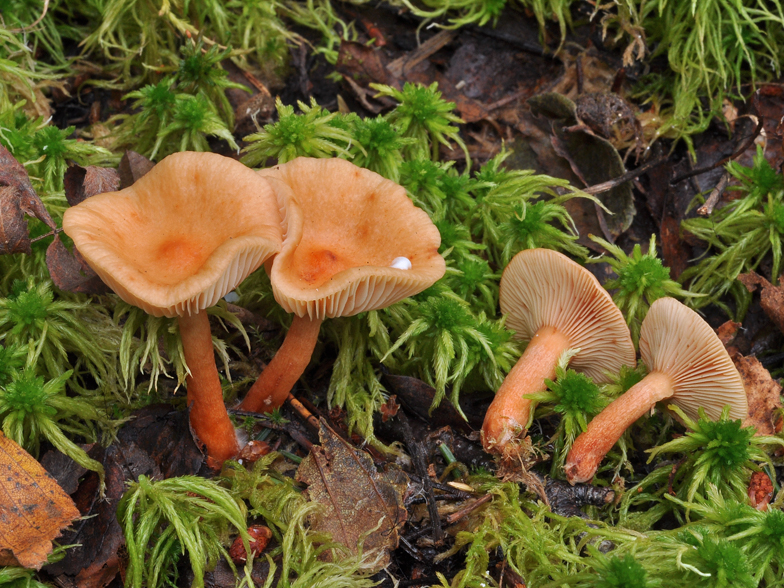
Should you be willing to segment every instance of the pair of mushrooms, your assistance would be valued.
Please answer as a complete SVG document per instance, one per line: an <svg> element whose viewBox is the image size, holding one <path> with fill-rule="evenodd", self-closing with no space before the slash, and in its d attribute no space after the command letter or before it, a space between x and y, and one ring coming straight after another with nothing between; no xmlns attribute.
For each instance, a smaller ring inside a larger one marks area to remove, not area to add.
<svg viewBox="0 0 784 588"><path fill-rule="evenodd" d="M599 383L605 382L624 365L634 366L636 356L628 328L621 313L608 294L592 274L560 253L543 249L522 251L509 263L503 274L500 288L500 307L519 338L530 341L524 353L500 387L483 423L482 437L485 450L504 455L513 440L523 437L532 419L531 400L524 396L545 389L544 379L554 379L557 362L566 350L580 350L571 358L570 367L587 375ZM572 483L590 481L600 462L628 427L660 401L667 400L678 406L691 418L697 418L700 406L710 418L718 419L724 405L731 405L730 418L745 419L748 413L747 400L742 380L723 345L708 324L694 312L672 298L662 298L653 303L642 325L639 345L642 360L650 372L644 379L606 407L574 442L565 464L567 479Z"/></svg>
<svg viewBox="0 0 784 588"><path fill-rule="evenodd" d="M224 404L206 311L262 264L268 269L276 301L296 316L282 347L244 400L241 409L266 412L281 405L310 360L322 320L382 308L430 286L444 274L445 264L438 252L441 237L425 212L414 206L401 186L346 161L300 158L258 173L231 159L216 154L183 152L167 157L133 185L121 191L96 195L65 211L63 227L89 265L121 298L155 316L178 317L184 355L190 372L186 382L191 425L215 465L238 454L238 441Z"/></svg>

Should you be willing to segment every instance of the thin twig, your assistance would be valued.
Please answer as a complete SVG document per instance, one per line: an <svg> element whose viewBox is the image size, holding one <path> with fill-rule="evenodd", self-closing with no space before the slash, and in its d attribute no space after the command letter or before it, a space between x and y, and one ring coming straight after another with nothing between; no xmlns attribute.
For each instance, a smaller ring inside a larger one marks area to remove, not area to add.
<svg viewBox="0 0 784 588"><path fill-rule="evenodd" d="M725 171L716 186L711 192L705 203L697 209L697 214L704 216L710 215L723 194L729 182L731 176L730 176L729 172Z"/></svg>
<svg viewBox="0 0 784 588"><path fill-rule="evenodd" d="M740 156L743 153L753 144L763 128L764 118L759 115L754 115L758 122L752 134L745 140L741 146L729 156L720 160L716 163L692 170L680 175L670 181L670 185L674 185L684 180L713 170L724 165ZM752 115L743 115L747 117Z"/></svg>
<svg viewBox="0 0 784 588"><path fill-rule="evenodd" d="M318 432L320 429L319 421L299 400L290 393L289 393L286 400L291 406L306 422L314 431Z"/></svg>
<svg viewBox="0 0 784 588"><path fill-rule="evenodd" d="M56 228L49 232L34 238L30 240L31 244L41 240L54 235L58 234L64 230L61 228Z"/></svg>
<svg viewBox="0 0 784 588"><path fill-rule="evenodd" d="M468 515L482 505L492 500L493 494L487 494L474 501L463 508L448 515L444 518L447 524L451 525Z"/></svg>
<svg viewBox="0 0 784 588"><path fill-rule="evenodd" d="M649 170L667 161L667 157L662 157L651 161L633 170L631 170L618 177L583 189L583 192L593 195L608 191L630 180L635 179Z"/></svg>

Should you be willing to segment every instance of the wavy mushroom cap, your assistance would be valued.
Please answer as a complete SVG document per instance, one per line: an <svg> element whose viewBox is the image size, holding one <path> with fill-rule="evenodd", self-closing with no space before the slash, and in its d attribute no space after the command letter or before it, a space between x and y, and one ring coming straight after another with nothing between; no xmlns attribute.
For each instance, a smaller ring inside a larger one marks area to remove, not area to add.
<svg viewBox="0 0 784 588"><path fill-rule="evenodd" d="M377 174L340 159L318 159L301 157L282 165L258 172L268 179L277 197L281 211L284 241L280 254L275 257L269 274L276 300L288 312L311 319L354 315L366 311L383 308L427 288L444 275L445 263L439 254L440 234L426 213L414 206L401 186ZM391 265L402 256L410 261L411 269L397 269Z"/></svg>
<svg viewBox="0 0 784 588"><path fill-rule="evenodd" d="M748 415L747 397L741 377L723 345L711 327L695 312L673 298L660 298L653 303L642 324L639 345L642 359L649 371L663 373L671 378L674 392L671 402L677 405L692 419L699 419L698 410L701 406L712 420L719 420L724 405L731 405L730 419L746 419Z"/></svg>
<svg viewBox="0 0 784 588"><path fill-rule="evenodd" d="M545 326L553 327L569 339L571 349L581 349L570 361L570 367L587 375L597 382L609 381L606 372L617 373L623 365L634 366L636 356L628 327L620 311L604 288L590 272L560 253L546 249L530 249L518 253L509 263L503 273L500 285L500 308L507 317L507 326L516 332L516 338L529 341L539 329Z"/></svg>
<svg viewBox="0 0 784 588"><path fill-rule="evenodd" d="M124 190L96 195L67 210L63 220L63 229L73 240L78 250L100 277L124 300L155 316L190 315L215 304L281 247L280 215L275 197L269 185L254 172L235 160L212 153L183 152L168 156L134 184Z"/></svg>

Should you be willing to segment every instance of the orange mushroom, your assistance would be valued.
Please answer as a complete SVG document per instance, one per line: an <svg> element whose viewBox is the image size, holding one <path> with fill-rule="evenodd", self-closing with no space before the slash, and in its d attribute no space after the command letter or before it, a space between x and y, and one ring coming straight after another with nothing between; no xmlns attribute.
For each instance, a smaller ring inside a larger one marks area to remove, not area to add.
<svg viewBox="0 0 784 588"><path fill-rule="evenodd" d="M635 352L628 328L620 311L598 281L590 272L560 253L545 248L520 251L508 264L502 276L499 297L502 312L507 315L507 325L516 332L516 338L529 341L524 353L509 373L499 389L485 416L482 429L482 441L486 451L504 455L511 441L525 436L531 417L532 401L526 395L545 390L545 379L555 380L557 361L566 350L579 350L570 360L570 367L587 375L598 382L607 381L607 372L618 372L623 365L635 365Z"/></svg>
<svg viewBox="0 0 784 588"><path fill-rule="evenodd" d="M280 215L272 189L257 174L236 161L216 154L183 152L167 157L133 185L121 191L96 195L67 210L63 220L63 228L92 268L121 298L155 316L178 317L184 355L189 371L186 382L191 424L198 438L205 443L209 457L217 463L234 456L239 450L234 429L226 411L214 356L209 322L205 309L216 303L281 247Z"/></svg>
<svg viewBox="0 0 784 588"><path fill-rule="evenodd" d="M695 312L673 298L660 298L653 303L642 324L639 345L642 359L650 372L646 377L609 405L589 423L587 430L576 439L566 460L565 469L568 480L572 483L589 481L594 475L600 462L628 427L660 401L668 399L692 419L699 419L698 409L703 408L706 415L715 420L719 419L724 405L730 405L730 419L745 419L748 415L747 399L742 380L725 348L711 327Z"/></svg>
<svg viewBox="0 0 784 588"><path fill-rule="evenodd" d="M309 363L323 318L347 316L385 307L425 289L443 276L446 264L439 254L440 234L425 212L415 207L402 187L375 173L339 159L318 159L302 157L259 173L267 179L275 192L282 212L284 243L269 269L274 298L287 311L295 315L283 344L240 405L243 410L267 412L281 405Z"/></svg>

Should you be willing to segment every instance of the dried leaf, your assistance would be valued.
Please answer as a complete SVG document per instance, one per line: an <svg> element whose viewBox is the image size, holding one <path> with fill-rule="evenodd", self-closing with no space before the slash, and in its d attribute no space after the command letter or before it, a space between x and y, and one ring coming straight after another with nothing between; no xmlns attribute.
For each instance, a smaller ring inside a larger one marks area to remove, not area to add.
<svg viewBox="0 0 784 588"><path fill-rule="evenodd" d="M46 255L46 262L53 282L60 290L90 294L104 294L112 291L101 280L75 248L73 254L67 249L60 239L59 235L56 235L54 240L47 250Z"/></svg>
<svg viewBox="0 0 784 588"><path fill-rule="evenodd" d="M738 275L738 280L747 288L749 292L754 292L758 286L762 288L760 299L761 305L764 312L783 334L784 332L784 290L780 287L773 286L768 280L753 272Z"/></svg>
<svg viewBox="0 0 784 588"><path fill-rule="evenodd" d="M754 356L745 357L739 354L732 358L743 380L747 396L749 409L749 414L743 426L755 426L758 434L767 435L774 435L783 428L779 411L782 407L780 396L782 388L777 381L771 378L770 374Z"/></svg>
<svg viewBox="0 0 784 588"><path fill-rule="evenodd" d="M402 505L402 498L408 479L402 471L393 469L383 473L377 471L370 456L365 452L358 450L339 437L322 419L320 433L321 446L314 446L309 455L301 462L295 479L308 485L307 494L310 500L321 504L325 508L310 522L314 529L331 534L334 541L346 546L350 550L356 552L361 545L367 569L380 570L390 562L389 552L398 546L398 529L402 527L407 517L407 512Z"/></svg>
<svg viewBox="0 0 784 588"><path fill-rule="evenodd" d="M126 151L120 162L118 169L120 180L119 188L122 189L129 187L153 168L155 164L145 157L133 151Z"/></svg>
<svg viewBox="0 0 784 588"><path fill-rule="evenodd" d="M732 344L734 341L742 324L731 320L728 320L717 328L716 332L720 340L725 347Z"/></svg>
<svg viewBox="0 0 784 588"><path fill-rule="evenodd" d="M6 148L0 145L0 254L23 253L31 253L30 242L25 215L36 217L52 229L56 226L31 184L27 173L23 166L14 158Z"/></svg>
<svg viewBox="0 0 784 588"><path fill-rule="evenodd" d="M106 168L95 166L85 167L74 165L69 167L64 176L64 188L66 198L70 206L75 206L87 198L97 194L119 190L120 182L120 176L118 170L111 168Z"/></svg>
<svg viewBox="0 0 784 588"><path fill-rule="evenodd" d="M24 567L39 569L46 562L48 554L52 551L51 541L60 535L61 530L81 515L71 499L37 461L14 442L0 433L0 485L3 491L0 500L0 565L20 565Z"/></svg>
<svg viewBox="0 0 784 588"><path fill-rule="evenodd" d="M610 142L577 125L576 106L571 100L559 94L549 93L530 98L528 102L533 113L544 116L552 120L552 144L557 153L568 161L575 174L588 186L602 183L623 175L626 171L622 158ZM613 215L606 215L598 206L596 212L606 238L611 241L629 228L636 213L631 183L626 182L596 196Z"/></svg>

